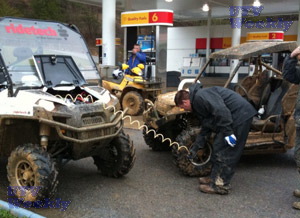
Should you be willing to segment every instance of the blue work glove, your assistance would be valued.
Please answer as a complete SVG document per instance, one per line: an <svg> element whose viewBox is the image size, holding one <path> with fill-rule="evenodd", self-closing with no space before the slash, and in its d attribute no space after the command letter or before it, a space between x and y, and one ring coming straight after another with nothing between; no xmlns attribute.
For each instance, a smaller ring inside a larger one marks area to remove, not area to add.
<svg viewBox="0 0 300 218"><path fill-rule="evenodd" d="M227 136L226 135L225 140L229 146L230 145L232 147L234 147L236 144L236 138L234 134L229 135L231 136Z"/></svg>

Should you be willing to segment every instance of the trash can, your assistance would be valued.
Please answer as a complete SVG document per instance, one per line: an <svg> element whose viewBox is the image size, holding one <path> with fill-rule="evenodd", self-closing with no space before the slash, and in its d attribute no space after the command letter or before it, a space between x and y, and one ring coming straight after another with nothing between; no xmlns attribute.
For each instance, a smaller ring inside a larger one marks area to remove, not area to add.
<svg viewBox="0 0 300 218"><path fill-rule="evenodd" d="M166 86L169 87L176 87L178 86L180 82L180 78L181 74L179 71L168 71L167 74Z"/></svg>
<svg viewBox="0 0 300 218"><path fill-rule="evenodd" d="M112 78L112 74L114 70L118 68L118 66L106 65L101 65L100 68L100 75L102 79Z"/></svg>

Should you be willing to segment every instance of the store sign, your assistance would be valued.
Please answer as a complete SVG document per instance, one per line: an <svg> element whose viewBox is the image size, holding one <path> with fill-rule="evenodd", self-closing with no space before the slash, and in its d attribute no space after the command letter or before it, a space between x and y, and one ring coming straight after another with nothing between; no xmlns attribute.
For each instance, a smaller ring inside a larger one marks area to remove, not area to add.
<svg viewBox="0 0 300 218"><path fill-rule="evenodd" d="M283 41L284 39L284 32L282 31L275 31L271 32L253 32L247 33L247 41Z"/></svg>
<svg viewBox="0 0 300 218"><path fill-rule="evenodd" d="M103 42L102 38L96 38L96 46L102 46ZM121 45L121 39L119 38L115 38L115 45Z"/></svg>
<svg viewBox="0 0 300 218"><path fill-rule="evenodd" d="M169 26L173 26L173 11L171 10L144 10L142 11L135 11L125 12L121 13L121 27L140 26L162 25Z"/></svg>

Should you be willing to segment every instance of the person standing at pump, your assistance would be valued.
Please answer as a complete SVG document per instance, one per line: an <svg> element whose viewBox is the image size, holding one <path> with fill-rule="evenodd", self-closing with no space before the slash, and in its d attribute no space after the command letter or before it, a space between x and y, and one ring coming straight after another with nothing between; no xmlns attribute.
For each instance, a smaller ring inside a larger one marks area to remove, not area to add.
<svg viewBox="0 0 300 218"><path fill-rule="evenodd" d="M211 132L215 132L216 136L214 138L212 158L212 170L209 177L201 177L199 180L200 184L200 191L211 194L227 194L229 193L231 177L233 177L235 168L242 154L248 135L253 116L254 116L258 113L251 104L238 94L231 90L221 87L202 88L200 84L196 83L189 87L189 92L185 90L178 91L174 99L177 106L187 111L190 111L195 114L200 121L202 121L201 131L190 149L190 152L188 156L189 159L194 159L197 155L198 150L204 148L206 138Z"/></svg>
<svg viewBox="0 0 300 218"><path fill-rule="evenodd" d="M132 69L138 66L138 64L146 64L146 54L142 52L139 44L134 44L132 51L132 55L130 56L128 62L126 63L130 66L129 67L125 72L126 74L130 74L131 70Z"/></svg>
<svg viewBox="0 0 300 218"><path fill-rule="evenodd" d="M288 81L292 83L299 84L300 84L300 69L298 65L298 61L300 60L300 47L297 47L291 54L291 55L286 56L286 57L283 64L283 77ZM297 97L294 115L294 117L296 124L296 135L294 152L294 156L299 174L300 172L300 91L298 91L298 95ZM293 203L293 208L300 210L300 201ZM300 198L300 189L296 189L295 191L294 189L294 196Z"/></svg>

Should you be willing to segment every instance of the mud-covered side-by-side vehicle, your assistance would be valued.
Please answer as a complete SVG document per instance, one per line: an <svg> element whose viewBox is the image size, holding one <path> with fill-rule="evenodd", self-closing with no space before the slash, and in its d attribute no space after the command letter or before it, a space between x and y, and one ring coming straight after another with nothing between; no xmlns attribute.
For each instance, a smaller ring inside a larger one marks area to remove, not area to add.
<svg viewBox="0 0 300 218"><path fill-rule="evenodd" d="M103 88L98 86L88 86L85 80L98 75L96 66L80 33L74 26L53 22L12 18L1 18L0 23L0 143L0 155L8 158L7 173L10 186L18 186L20 191L15 191L15 195L27 201L33 201L51 196L57 188L57 167L64 165L69 160L76 160L87 157L92 157L96 166L103 175L117 177L127 174L133 166L135 159L135 150L129 137L123 133L122 114L115 114L110 105L119 108L118 99ZM31 191L35 187L39 187L37 195Z"/></svg>
<svg viewBox="0 0 300 218"><path fill-rule="evenodd" d="M245 148L244 154L256 154L284 152L294 146L295 131L295 127L293 115L298 89L298 85L292 84L283 79L280 71L265 63L261 57L263 54L278 53L289 53L298 46L295 42L249 42L211 54L210 58L201 71L199 75L193 82L197 82L201 75L212 60L217 59L238 59L239 62L225 85L226 88L244 60L250 61L255 63L255 69L253 74L246 77L238 84L234 87L235 91L247 99L260 113L254 118ZM190 147L201 127L201 123L190 113L185 112L176 107L174 101L176 91L159 95L154 104L149 104L144 117L145 124L151 129L155 129L157 133L161 133L177 142L182 146ZM175 162L184 174L192 176L208 174L209 173L211 148L210 144L213 140L213 135L208 140L206 148L198 152L198 156L195 161L190 161L186 158L187 150L185 149L178 150L176 145L172 147L172 152L175 158ZM144 134L144 138L147 144L154 150L161 150L168 149L169 144L167 141L162 143L160 137L153 138L154 135Z"/></svg>

